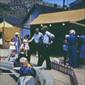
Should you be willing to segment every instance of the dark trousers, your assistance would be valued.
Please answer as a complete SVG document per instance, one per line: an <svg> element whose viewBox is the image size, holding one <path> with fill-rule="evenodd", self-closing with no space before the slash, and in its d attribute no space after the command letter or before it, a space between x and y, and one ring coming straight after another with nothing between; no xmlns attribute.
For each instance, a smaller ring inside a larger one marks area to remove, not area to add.
<svg viewBox="0 0 85 85"><path fill-rule="evenodd" d="M40 43L36 43L35 46L35 51L39 52L38 53L38 62L37 64L39 67L40 61L41 63L40 59L41 55L42 45Z"/></svg>
<svg viewBox="0 0 85 85"><path fill-rule="evenodd" d="M49 45L45 45L43 44L41 49L42 49L40 60L38 65L41 66L43 63L45 59L46 61L46 65L47 69L50 69L51 67L51 63L49 55L49 49L50 49Z"/></svg>
<svg viewBox="0 0 85 85"><path fill-rule="evenodd" d="M41 53L41 44L37 43L39 44L35 44L36 46L35 45L36 50L38 53L38 57L40 57Z"/></svg>
<svg viewBox="0 0 85 85"><path fill-rule="evenodd" d="M69 65L75 68L76 67L78 67L78 58L77 51L77 47L75 46L69 46L68 52L69 56Z"/></svg>
<svg viewBox="0 0 85 85"><path fill-rule="evenodd" d="M26 57L29 63L30 63L31 57L30 59L31 53L31 51L29 50L27 50L27 54Z"/></svg>
<svg viewBox="0 0 85 85"><path fill-rule="evenodd" d="M64 65L66 65L66 63L68 56L68 51L63 51L64 61Z"/></svg>

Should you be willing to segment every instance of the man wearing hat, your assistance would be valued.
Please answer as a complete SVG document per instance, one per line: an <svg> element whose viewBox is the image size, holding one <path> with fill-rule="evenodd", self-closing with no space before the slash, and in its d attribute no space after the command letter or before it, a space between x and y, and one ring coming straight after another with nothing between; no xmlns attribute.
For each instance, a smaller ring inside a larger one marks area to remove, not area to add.
<svg viewBox="0 0 85 85"><path fill-rule="evenodd" d="M42 42L42 57L40 59L41 63L40 61L39 65L42 65L45 59L46 61L46 65L47 69L51 69L51 62L49 56L49 50L51 45L52 45L54 37L55 38L54 34L53 34L48 31L47 30L47 26L45 26L42 28L41 29L43 35Z"/></svg>
<svg viewBox="0 0 85 85"><path fill-rule="evenodd" d="M30 42L34 40L35 48L34 47L35 50L38 54L38 66L39 64L41 61L40 62L41 52L41 46L42 38L43 34L39 31L39 28L37 28L36 27L35 32L32 38L30 38L32 39L28 41Z"/></svg>
<svg viewBox="0 0 85 85"><path fill-rule="evenodd" d="M76 35L76 31L72 29L72 30L69 31L69 36L66 37L67 42L68 46L68 50L69 58L69 65L75 68L76 67L78 66L78 62L77 49L77 41L78 39Z"/></svg>

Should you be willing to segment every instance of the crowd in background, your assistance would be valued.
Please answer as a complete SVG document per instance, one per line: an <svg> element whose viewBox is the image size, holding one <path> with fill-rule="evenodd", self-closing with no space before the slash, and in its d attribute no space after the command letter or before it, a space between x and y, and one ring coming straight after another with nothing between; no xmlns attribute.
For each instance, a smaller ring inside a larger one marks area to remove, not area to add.
<svg viewBox="0 0 85 85"><path fill-rule="evenodd" d="M10 58L13 62L14 60L14 66L17 67L15 66L19 66L21 67L19 72L20 74L20 76L30 75L34 77L36 76L36 72L34 68L33 67L30 62L31 58L31 48L30 43L33 41L35 43L35 47L32 48L35 49L37 56L38 54L38 59L37 66L42 66L42 65L45 59L46 61L46 69L49 70L51 69L51 65L50 54L51 45L54 45L54 40L56 39L54 34L53 34L47 30L47 26L43 26L41 29L37 28L36 27L34 35L30 38L30 36L29 35L25 35L24 38L21 39L19 36L20 34L17 32L16 32L14 37L11 40L9 44L9 49L12 50L12 55L10 56L14 59ZM79 65L84 64L85 64L85 32L81 35L77 35L76 31L72 29L73 30L70 30L68 34L65 35L65 38L63 42L62 40L63 44L63 50L62 55L63 53L64 60L63 64L66 65L68 65L74 68L79 67ZM15 57L15 54L19 55L18 56L17 58L13 58ZM57 47L56 49L58 49Z"/></svg>
<svg viewBox="0 0 85 85"><path fill-rule="evenodd" d="M16 32L14 37L13 38L12 40L11 38L9 49L17 51L15 52L18 53L19 58L18 60L22 57L26 57L29 62L30 62L31 50L29 43L30 44L33 40L35 44L34 50L35 49L38 55L38 60L37 65L40 66L43 64L44 60L46 60L46 63L47 69L51 69L51 63L49 55L51 47L51 44L52 46L55 38L55 35L51 33L48 31L47 30L47 26L43 26L45 27L41 28L41 30L38 28L35 29L35 32L31 39L30 39L29 35L24 36L24 37L25 38L21 39L20 40L19 33ZM63 47L63 53L64 61L64 65L68 64L69 66L74 67L74 68L79 66L80 64L84 64L85 58L85 34L79 35L81 36L77 35L77 34L75 30L70 30L68 35L65 35L65 37ZM57 47L56 49L58 49Z"/></svg>
<svg viewBox="0 0 85 85"><path fill-rule="evenodd" d="M50 47L53 43L54 38L55 38L54 34L53 34L48 31L47 30L47 26L43 26L45 27L41 28L41 32L38 27L37 29L36 27L35 32L32 38L30 40L29 35L24 36L24 38L22 39L19 38L19 33L15 33L15 35L13 39L11 40L9 49L17 51L15 52L18 53L19 59L18 60L22 57L26 57L29 62L30 62L31 50L29 49L31 49L29 45L33 40L35 44L35 48L33 48L37 51L38 57L38 61L37 65L40 66L43 64L44 60L46 60L47 69L51 69L51 62L49 57L49 53Z"/></svg>

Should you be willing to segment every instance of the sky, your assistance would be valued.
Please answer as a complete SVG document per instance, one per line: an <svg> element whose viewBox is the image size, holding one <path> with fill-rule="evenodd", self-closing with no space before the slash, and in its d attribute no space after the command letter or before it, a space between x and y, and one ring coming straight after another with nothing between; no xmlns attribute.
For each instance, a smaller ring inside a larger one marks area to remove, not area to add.
<svg viewBox="0 0 85 85"><path fill-rule="evenodd" d="M51 3L56 3L61 6L63 5L63 0L43 0L43 1ZM67 5L73 2L77 0L65 0L65 4L68 6L70 5Z"/></svg>

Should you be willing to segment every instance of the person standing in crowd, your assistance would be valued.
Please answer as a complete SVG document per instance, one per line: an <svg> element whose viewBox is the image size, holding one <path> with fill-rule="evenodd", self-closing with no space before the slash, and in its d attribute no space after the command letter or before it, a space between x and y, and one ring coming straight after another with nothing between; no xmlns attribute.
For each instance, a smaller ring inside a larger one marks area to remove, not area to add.
<svg viewBox="0 0 85 85"><path fill-rule="evenodd" d="M78 62L77 49L77 41L78 39L76 35L76 31L72 29L72 30L69 31L69 36L66 37L67 43L68 43L68 47L69 61L69 65L75 68L76 67L78 66Z"/></svg>
<svg viewBox="0 0 85 85"><path fill-rule="evenodd" d="M15 42L14 39L11 39L10 43L9 44L9 49L12 50L16 50Z"/></svg>
<svg viewBox="0 0 85 85"><path fill-rule="evenodd" d="M34 40L35 46L35 50L38 54L38 66L39 64L40 60L39 62L41 55L41 43L43 34L39 31L39 28L37 28L36 27L35 32L33 36L29 41L30 42Z"/></svg>
<svg viewBox="0 0 85 85"><path fill-rule="evenodd" d="M0 33L0 48L4 47L3 46L3 44L2 33Z"/></svg>
<svg viewBox="0 0 85 85"><path fill-rule="evenodd" d="M17 54L19 52L20 44L21 41L19 37L19 34L20 33L16 32L14 37L16 48Z"/></svg>
<svg viewBox="0 0 85 85"><path fill-rule="evenodd" d="M12 41L9 42L9 48L11 51L11 53L8 60L12 62L14 62L15 61L17 57L16 52L16 48L14 38L10 40Z"/></svg>
<svg viewBox="0 0 85 85"><path fill-rule="evenodd" d="M30 51L29 42L27 36L25 36L22 43L20 47L20 52L19 57L25 56L28 60L30 63Z"/></svg>
<svg viewBox="0 0 85 85"><path fill-rule="evenodd" d="M42 43L42 48L41 46L42 50L42 53L41 51L42 55L40 59L39 65L40 67L43 63L45 59L46 61L46 65L47 69L51 69L51 63L49 55L50 52L49 51L50 47L53 42L54 36L55 38L54 34L53 34L48 31L47 30L47 26L43 26L43 28L41 30L43 34Z"/></svg>
<svg viewBox="0 0 85 85"><path fill-rule="evenodd" d="M81 64L85 64L85 31L84 34L80 36L79 35L80 42L81 40L80 52L80 62Z"/></svg>
<svg viewBox="0 0 85 85"><path fill-rule="evenodd" d="M65 39L63 43L63 51L64 61L64 65L66 65L66 63L68 56L68 44L66 38L67 37L69 36L67 35L66 34Z"/></svg>

